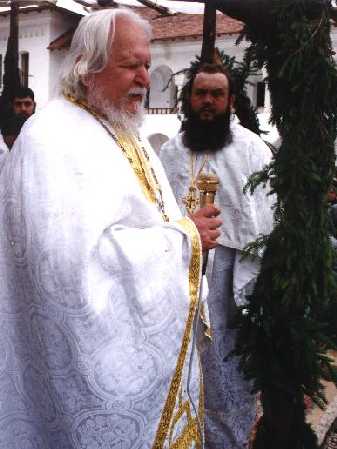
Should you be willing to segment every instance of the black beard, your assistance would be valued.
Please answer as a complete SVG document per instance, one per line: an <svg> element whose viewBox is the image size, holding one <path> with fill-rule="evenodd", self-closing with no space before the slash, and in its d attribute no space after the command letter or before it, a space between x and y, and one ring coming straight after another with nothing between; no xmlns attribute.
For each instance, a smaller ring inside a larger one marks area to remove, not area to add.
<svg viewBox="0 0 337 449"><path fill-rule="evenodd" d="M186 119L182 124L182 131L184 131L183 140L184 145L194 152L202 152L204 151L215 152L232 142L232 135L230 127L230 112L229 110L224 113L216 116L211 121L201 120L199 114L191 111Z"/></svg>

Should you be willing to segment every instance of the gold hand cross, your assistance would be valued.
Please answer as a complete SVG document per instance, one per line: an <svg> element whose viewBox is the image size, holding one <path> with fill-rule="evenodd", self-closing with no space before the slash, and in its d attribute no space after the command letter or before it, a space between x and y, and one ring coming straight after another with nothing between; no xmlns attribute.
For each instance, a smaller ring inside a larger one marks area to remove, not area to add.
<svg viewBox="0 0 337 449"><path fill-rule="evenodd" d="M185 206L186 209L189 214L193 214L199 205L199 199L197 195L197 188L193 185L189 187L189 191L187 195L182 198L182 201Z"/></svg>

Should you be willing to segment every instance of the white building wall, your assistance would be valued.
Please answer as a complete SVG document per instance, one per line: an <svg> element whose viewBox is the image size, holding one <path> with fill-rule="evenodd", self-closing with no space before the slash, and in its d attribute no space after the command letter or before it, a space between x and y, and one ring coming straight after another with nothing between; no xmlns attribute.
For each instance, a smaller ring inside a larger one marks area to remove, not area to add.
<svg viewBox="0 0 337 449"><path fill-rule="evenodd" d="M55 82L57 72L63 57L60 52L52 52L47 49L50 42L67 30L74 24L74 19L70 16L63 14L58 11L46 10L39 12L20 13L19 18L19 52L29 52L29 78L28 85L34 92L38 108L44 106L50 98ZM0 16L0 51L3 63L5 57L9 32L9 15L5 16Z"/></svg>
<svg viewBox="0 0 337 449"><path fill-rule="evenodd" d="M29 52L29 79L28 84L33 90L36 95L36 100L38 105L45 103L48 97L48 79L49 75L48 71L49 59L49 55L46 49L49 43L49 11L43 11L39 13L19 14L19 52ZM4 18L0 16L0 52L3 56L3 63L6 52L7 42L9 32L9 15Z"/></svg>
<svg viewBox="0 0 337 449"><path fill-rule="evenodd" d="M44 10L39 12L20 13L19 18L19 52L29 52L29 85L35 92L38 107L43 106L54 94L59 70L68 50L57 50L51 51L47 49L49 43L76 24L76 16L55 10ZM151 74L157 69L162 66L175 73L189 67L190 62L196 58L201 52L201 39L193 39L195 40L159 41L152 43L152 57ZM230 56L235 56L238 61L242 60L247 43L243 42L238 46L234 45L238 36L222 36L217 38L216 46ZM4 63L9 31L9 15L0 17L0 54ZM156 107L163 107L172 106L172 102L168 99L167 95L161 95L165 104L161 105L159 100L152 99ZM337 28L333 27L331 36L334 48L337 52ZM180 89L184 81L184 75L180 74L175 77L176 86ZM270 107L270 102L268 90L266 90L266 97L265 110L268 111ZM254 100L256 93L253 87L249 87L250 96ZM335 58L337 62L337 54Z"/></svg>
<svg viewBox="0 0 337 449"><path fill-rule="evenodd" d="M152 55L151 74L157 70L161 66L167 66L173 73L177 73L184 69L189 68L190 62L196 59L196 56L200 56L202 43L200 39L196 40L154 42L152 45ZM245 47L246 49L247 44L243 42L240 46L236 46L235 44L237 37L236 35L232 36L222 36L217 38L216 46L230 56L234 56L238 61L242 61ZM184 74L175 75L175 83L180 91L184 81ZM251 87L250 97L254 98L255 93ZM156 104L156 108L160 105ZM165 107L164 103L161 107Z"/></svg>
<svg viewBox="0 0 337 449"><path fill-rule="evenodd" d="M189 66L190 62L196 58L196 56L200 56L202 43L201 40L179 40L175 41L170 41L156 42L152 43L152 64L151 68L154 69L160 65L168 65L172 70L175 73ZM238 60L242 60L244 48L245 48L244 43L236 47L235 42L238 36L229 36L219 37L216 42L216 45L219 49L224 51L231 56L235 56Z"/></svg>
<svg viewBox="0 0 337 449"><path fill-rule="evenodd" d="M48 90L49 98L52 98L57 92L59 73L61 67L67 53L67 50L64 49L60 50L52 50L54 51L47 50L49 54L49 83ZM61 13L56 11L51 15L49 32L50 32L48 44L70 29L70 28L75 27L78 21L75 16L67 15Z"/></svg>

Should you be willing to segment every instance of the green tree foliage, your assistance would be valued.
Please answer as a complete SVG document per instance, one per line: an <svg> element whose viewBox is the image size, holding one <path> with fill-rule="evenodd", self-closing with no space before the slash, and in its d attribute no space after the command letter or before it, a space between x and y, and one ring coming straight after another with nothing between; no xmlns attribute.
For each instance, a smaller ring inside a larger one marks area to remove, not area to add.
<svg viewBox="0 0 337 449"><path fill-rule="evenodd" d="M220 53L220 57L224 66L228 67L233 79L235 87L235 99L234 108L241 125L260 135L264 133L260 128L259 121L255 109L252 105L247 92L247 88L249 76L257 74L259 70L252 62L249 53L246 54L242 62L237 61L234 57L227 56L222 50Z"/></svg>
<svg viewBox="0 0 337 449"><path fill-rule="evenodd" d="M314 0L270 0L269 23L262 29L251 24L245 31L246 37L252 42L247 56L260 67L267 66L272 104L272 121L278 128L282 141L281 147L268 169L250 179L250 188L261 182L269 181L273 192L277 194L277 203L275 207L275 228L269 237L256 242L255 247L267 243L260 274L241 321L236 354L241 355L241 366L247 378L252 379L255 391L261 391L264 414L259 424L253 449L317 449L316 438L310 426L305 423L304 394L323 408L325 401L321 379L337 381L337 374L327 354L329 350L336 349L337 335L337 312L336 283L332 269L333 252L329 241L326 195L334 173L334 147L337 125L337 71L332 56L330 37L329 2Z"/></svg>

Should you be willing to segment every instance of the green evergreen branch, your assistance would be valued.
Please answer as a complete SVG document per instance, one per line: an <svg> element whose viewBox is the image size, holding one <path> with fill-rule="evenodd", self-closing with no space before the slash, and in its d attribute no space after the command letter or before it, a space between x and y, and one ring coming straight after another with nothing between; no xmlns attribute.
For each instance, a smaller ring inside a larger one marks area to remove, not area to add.
<svg viewBox="0 0 337 449"><path fill-rule="evenodd" d="M246 377L252 381L254 391L261 391L264 414L257 431L254 449L317 449L317 442L311 428L305 422L304 395L309 396L319 407L324 407L326 402L321 379L337 382L337 371L328 352L337 348L337 313L336 276L332 270L336 259L329 238L329 223L327 215L326 195L334 173L334 144L337 134L337 69L332 57L330 37L329 6L327 2L311 1L271 0L271 20L273 25L265 34L251 26L245 28L245 37L252 42L246 53L252 67L267 67L272 106L272 121L277 127L282 140L281 147L272 163L262 171L251 176L245 190L252 193L258 185L268 183L277 195L275 210L275 228L269 237L261 237L247 248L248 255L266 245L260 273L255 288L239 321L236 354L240 356L240 365Z"/></svg>

